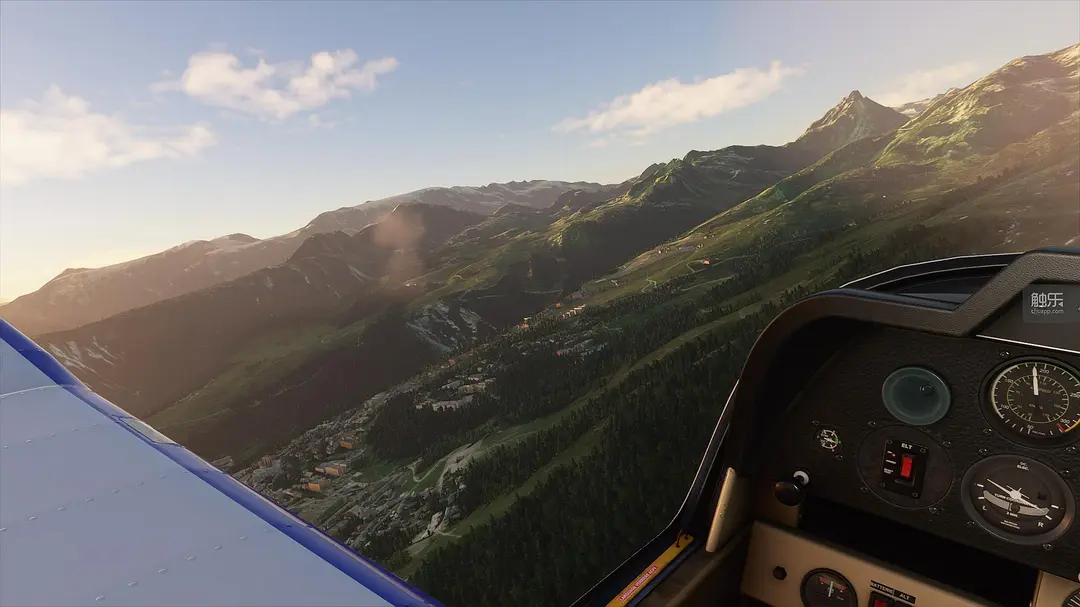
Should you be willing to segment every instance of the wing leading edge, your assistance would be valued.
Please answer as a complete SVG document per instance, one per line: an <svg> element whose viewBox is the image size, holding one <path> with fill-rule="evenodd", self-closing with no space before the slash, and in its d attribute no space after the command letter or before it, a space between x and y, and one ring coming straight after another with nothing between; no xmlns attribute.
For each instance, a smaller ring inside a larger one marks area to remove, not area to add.
<svg viewBox="0 0 1080 607"><path fill-rule="evenodd" d="M88 605L279 606L434 607L440 604L217 469L86 388L55 359L0 318L0 605Z"/></svg>

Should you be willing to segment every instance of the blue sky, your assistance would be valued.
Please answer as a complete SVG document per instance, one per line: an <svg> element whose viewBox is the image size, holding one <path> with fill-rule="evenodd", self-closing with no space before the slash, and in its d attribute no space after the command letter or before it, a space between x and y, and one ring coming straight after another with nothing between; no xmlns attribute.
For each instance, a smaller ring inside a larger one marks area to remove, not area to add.
<svg viewBox="0 0 1080 607"><path fill-rule="evenodd" d="M882 102L919 99L971 81L1017 56L1048 52L1080 41L1080 5L1075 2L867 2L507 3L123 2L114 4L4 1L0 10L0 295L7 299L37 288L65 268L107 265L190 241L239 232L263 238L298 228L322 211L433 185L475 185L526 178L619 182L658 161L728 144L786 143L854 88Z"/></svg>

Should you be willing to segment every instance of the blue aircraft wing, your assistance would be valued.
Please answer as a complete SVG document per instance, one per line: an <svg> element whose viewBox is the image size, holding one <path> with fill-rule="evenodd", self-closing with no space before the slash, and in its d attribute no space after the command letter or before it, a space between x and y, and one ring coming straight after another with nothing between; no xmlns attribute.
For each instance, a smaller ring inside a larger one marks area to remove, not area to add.
<svg viewBox="0 0 1080 607"><path fill-rule="evenodd" d="M95 605L257 606L437 606L435 601L211 465L89 390L55 359L0 318L0 605L14 607Z"/></svg>

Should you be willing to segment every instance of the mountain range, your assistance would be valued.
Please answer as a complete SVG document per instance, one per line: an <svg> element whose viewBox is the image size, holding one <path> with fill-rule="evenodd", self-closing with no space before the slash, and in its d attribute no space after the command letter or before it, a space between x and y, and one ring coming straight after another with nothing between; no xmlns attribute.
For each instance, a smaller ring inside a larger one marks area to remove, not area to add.
<svg viewBox="0 0 1080 607"><path fill-rule="evenodd" d="M981 251L1075 243L1080 229L1080 44L1056 52L1017 59L962 89L954 89L903 112L882 106L854 90L785 146L732 146L653 164L636 177L619 184L523 182L472 188L433 188L325 213L297 232L261 241L241 235L185 245L142 259L97 270L69 270L38 291L0 308L1 315L34 337L95 390L204 455L249 458L407 378L435 360L568 298L596 305L679 276L716 282L757 244L775 237L806 241L820 256L882 241L891 229L912 225L974 225L991 217L1001 229L982 230Z"/></svg>
<svg viewBox="0 0 1080 607"><path fill-rule="evenodd" d="M4 317L26 334L34 335L73 328L123 312L227 282L260 269L284 263L311 235L340 231L353 233L379 220L399 204L424 203L489 215L508 203L530 208L546 208L567 191L596 192L604 187L594 183L536 180L474 187L433 187L322 213L302 228L289 233L261 240L244 234L234 234L207 241L192 241L149 256L100 268L69 268L39 289L5 304L0 308Z"/></svg>

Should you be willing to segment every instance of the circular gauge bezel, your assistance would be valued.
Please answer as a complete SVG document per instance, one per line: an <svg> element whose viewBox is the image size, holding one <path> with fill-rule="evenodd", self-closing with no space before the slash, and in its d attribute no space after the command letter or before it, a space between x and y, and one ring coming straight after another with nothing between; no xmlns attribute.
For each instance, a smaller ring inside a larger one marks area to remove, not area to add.
<svg viewBox="0 0 1080 607"><path fill-rule="evenodd" d="M837 571L829 568L816 568L808 572L803 578L799 590L801 601L804 607L810 607L810 600L807 595L808 591L807 583L815 574L825 573L845 583L851 594L852 604L858 606L859 604L858 594L848 578Z"/></svg>
<svg viewBox="0 0 1080 607"><path fill-rule="evenodd" d="M1062 605L1062 607L1080 607L1080 589L1073 592L1067 596Z"/></svg>
<svg viewBox="0 0 1080 607"><path fill-rule="evenodd" d="M1012 359L997 366L984 380L980 389L980 403L983 416L992 429L1014 443L1033 448L1052 449L1068 445L1080 440L1080 428L1076 428L1062 435L1051 437L1034 437L1021 434L1007 425L1002 417L998 415L992 400L993 391L1006 370L1024 363L1044 363L1053 365L1080 379L1080 373L1071 365L1050 357L1027 356ZM1070 408L1080 405L1070 400Z"/></svg>
<svg viewBox="0 0 1080 607"><path fill-rule="evenodd" d="M953 401L952 391L948 383L934 370L922 366L908 365L896 369L889 374L882 384L881 391L882 401L888 412L896 419L911 426L929 426L941 421L950 411ZM936 404L931 412L913 412L908 409L907 404L897 402L894 391L901 380L918 377L935 388L944 402Z"/></svg>
<svg viewBox="0 0 1080 607"><path fill-rule="evenodd" d="M978 526L995 537L1015 544L1026 545L1035 545L1051 542L1062 536L1071 527L1076 513L1076 505L1072 488L1052 469L1041 462L1030 457L1016 454L1004 454L987 457L976 462L968 468L961 481L961 499L966 513ZM1023 535L1011 533L991 523L982 517L976 508L970 490L970 486L975 475L995 463L1005 461L1021 460L1027 463L1031 471L1043 477L1044 481L1057 486L1065 501L1065 513L1061 521L1055 528L1038 535Z"/></svg>

